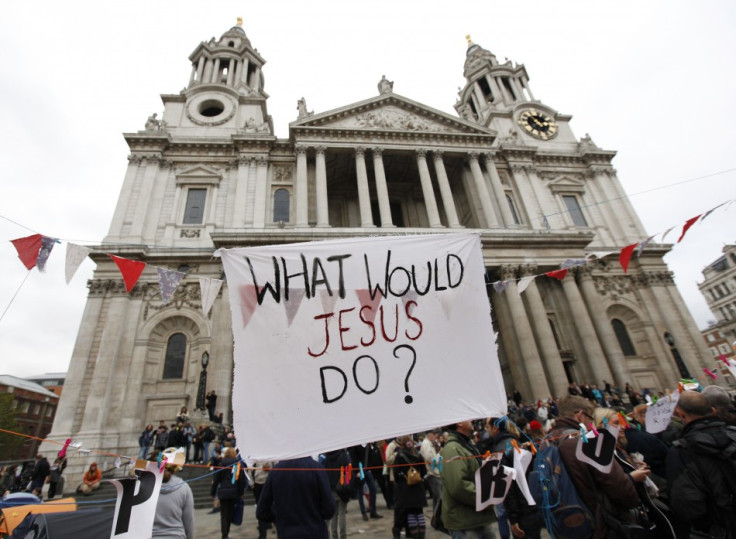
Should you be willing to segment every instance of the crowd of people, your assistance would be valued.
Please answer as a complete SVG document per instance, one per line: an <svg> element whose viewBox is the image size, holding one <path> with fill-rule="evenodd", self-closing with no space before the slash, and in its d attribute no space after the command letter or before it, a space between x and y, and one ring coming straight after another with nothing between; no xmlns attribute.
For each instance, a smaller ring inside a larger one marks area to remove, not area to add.
<svg viewBox="0 0 736 539"><path fill-rule="evenodd" d="M185 407L169 430L163 420L157 429L148 424L140 436L140 456L155 460L163 449L180 448L187 462L208 464L212 471L213 512L220 512L221 537L228 538L231 524L242 519L243 496L246 488L254 489L259 539L264 539L275 524L280 539L293 537L343 539L347 536L346 515L349 504L356 500L363 520L382 519L377 495L382 495L384 508L393 512L392 537L425 538L428 523L426 515L442 514L442 524L454 539L489 539L495 537L492 525L496 521L502 539L517 537L539 538L546 521L542 507L529 503L515 481L502 503L476 511L476 473L487 454L503 454L503 463L513 468L509 447L556 445L571 481L594 520L594 539L624 536L631 525L643 519L653 537L736 537L736 401L722 387L710 386L700 391L681 391L668 427L656 435L646 431L647 404L666 395L646 389L634 391L628 383L622 391L605 382L601 384L571 384L563 397L526 402L518 391L512 392L506 416L459 422L429 431L327 452L316 460L310 457L273 462L243 463L232 430L214 422L192 428ZM165 536L177 527L186 538L192 534L193 504L190 487L175 475L180 466L167 465L153 536ZM27 490L39 493L45 482L49 482L49 498L53 498L66 461L58 458L52 465L40 454L33 466L23 472L7 467L0 476L3 491L21 482ZM619 427L613 462L605 472L576 455L581 425L589 430L609 425ZM77 492L87 494L99 486L101 473L95 462L87 470Z"/></svg>

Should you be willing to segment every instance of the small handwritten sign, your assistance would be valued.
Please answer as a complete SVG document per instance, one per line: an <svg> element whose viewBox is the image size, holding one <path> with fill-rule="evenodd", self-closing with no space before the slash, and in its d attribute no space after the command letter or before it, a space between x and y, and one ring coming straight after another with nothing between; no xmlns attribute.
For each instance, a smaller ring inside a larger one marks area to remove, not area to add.
<svg viewBox="0 0 736 539"><path fill-rule="evenodd" d="M646 427L646 431L653 434L664 431L669 424L674 410L677 404L679 397L679 393L675 393L662 398L652 405L648 406L645 418Z"/></svg>

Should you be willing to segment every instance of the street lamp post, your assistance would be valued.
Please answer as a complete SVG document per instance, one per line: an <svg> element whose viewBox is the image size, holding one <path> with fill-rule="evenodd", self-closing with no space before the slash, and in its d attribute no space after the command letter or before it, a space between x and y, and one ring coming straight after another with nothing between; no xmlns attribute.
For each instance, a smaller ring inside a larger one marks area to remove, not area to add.
<svg viewBox="0 0 736 539"><path fill-rule="evenodd" d="M205 410L205 400L207 377L207 366L209 362L209 354L206 350L202 355L201 361L202 369L200 375L200 379L199 383L197 396L196 401L196 410Z"/></svg>

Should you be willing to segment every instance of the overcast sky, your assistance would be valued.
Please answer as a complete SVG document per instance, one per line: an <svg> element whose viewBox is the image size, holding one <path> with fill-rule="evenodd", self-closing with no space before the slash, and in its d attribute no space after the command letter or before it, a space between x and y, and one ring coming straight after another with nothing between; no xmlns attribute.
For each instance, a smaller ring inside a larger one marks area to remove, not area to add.
<svg viewBox="0 0 736 539"><path fill-rule="evenodd" d="M373 1L369 3L322 1L267 2L191 1L60 2L28 1L7 4L0 19L0 169L2 176L0 210L0 373L22 376L67 370L86 300L86 284L95 266L87 259L68 287L64 279L65 242L94 245L106 235L126 169L128 150L121 133L141 130L148 115L163 110L160 94L177 93L189 83L189 55L199 43L221 35L243 16L245 33L267 62L264 69L268 106L278 137L288 137L288 123L297 119L296 100L305 96L309 110L319 113L378 95L376 85L383 74L394 83L394 92L453 115L467 47L465 35L496 55L525 65L534 97L561 113L573 115L572 128L578 139L587 133L602 148L619 152L613 162L620 180L650 235L663 231L736 196L736 75L731 58L736 48L736 4L728 1L538 1ZM704 267L721 255L722 246L733 242L735 207L717 212L696 227L665 258L699 327L714 318L697 288ZM37 232L62 239L50 257L47 273L26 272L9 240Z"/></svg>

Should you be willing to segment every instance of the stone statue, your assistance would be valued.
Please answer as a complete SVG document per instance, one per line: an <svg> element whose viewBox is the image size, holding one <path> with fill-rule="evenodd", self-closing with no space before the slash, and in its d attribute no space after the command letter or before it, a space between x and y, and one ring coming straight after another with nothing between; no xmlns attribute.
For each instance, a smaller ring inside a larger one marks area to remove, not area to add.
<svg viewBox="0 0 736 539"><path fill-rule="evenodd" d="M475 119L473 115L472 110L469 105L466 103L460 107L460 114L463 119L470 121L474 121Z"/></svg>
<svg viewBox="0 0 736 539"><path fill-rule="evenodd" d="M378 84L379 95L380 94L382 95L388 93L392 93L393 89L393 81L388 81L384 74Z"/></svg>
<svg viewBox="0 0 736 539"><path fill-rule="evenodd" d="M588 133L586 133L585 136L581 137L579 144L580 149L581 148L597 148L597 146L592 140L592 139Z"/></svg>
<svg viewBox="0 0 736 539"><path fill-rule="evenodd" d="M249 117L245 124L245 131L248 132L255 132L256 130L256 123L254 118L253 117Z"/></svg>
<svg viewBox="0 0 736 539"><path fill-rule="evenodd" d="M145 124L145 131L156 131L160 129L160 122L157 118L157 113L154 113L150 116L149 116Z"/></svg>
<svg viewBox="0 0 736 539"><path fill-rule="evenodd" d="M306 101L304 97L303 97L298 100L297 106L298 114L298 119L304 118L313 115L313 111L307 111Z"/></svg>

